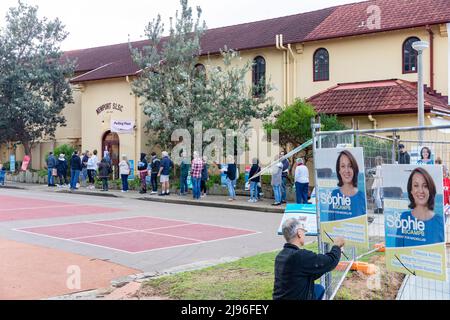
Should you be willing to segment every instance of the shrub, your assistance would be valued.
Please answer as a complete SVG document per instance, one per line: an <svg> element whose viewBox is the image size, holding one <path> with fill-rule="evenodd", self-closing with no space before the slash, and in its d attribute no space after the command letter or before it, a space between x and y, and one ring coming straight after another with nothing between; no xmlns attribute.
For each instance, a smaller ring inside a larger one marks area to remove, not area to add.
<svg viewBox="0 0 450 320"><path fill-rule="evenodd" d="M70 146L66 144L62 144L64 145L59 146L54 149L54 154L57 160L60 154L64 154L68 164L68 168L70 168L70 164L71 158L75 149L73 146ZM45 158L47 162L48 157L48 153Z"/></svg>

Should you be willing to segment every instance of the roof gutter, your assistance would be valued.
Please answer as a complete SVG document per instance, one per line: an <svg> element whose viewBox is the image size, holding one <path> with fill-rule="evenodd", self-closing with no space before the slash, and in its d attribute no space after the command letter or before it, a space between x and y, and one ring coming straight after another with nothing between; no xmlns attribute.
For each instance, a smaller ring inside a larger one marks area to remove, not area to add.
<svg viewBox="0 0 450 320"><path fill-rule="evenodd" d="M287 67L287 61L289 57L288 56L286 52L287 48L284 48L282 42L283 44L283 36L281 33L280 35L276 35L276 48L279 50L283 51L283 65L282 69L283 75L283 104L286 105L288 104L288 98L287 100L288 94L287 90L288 92L287 86L288 88Z"/></svg>

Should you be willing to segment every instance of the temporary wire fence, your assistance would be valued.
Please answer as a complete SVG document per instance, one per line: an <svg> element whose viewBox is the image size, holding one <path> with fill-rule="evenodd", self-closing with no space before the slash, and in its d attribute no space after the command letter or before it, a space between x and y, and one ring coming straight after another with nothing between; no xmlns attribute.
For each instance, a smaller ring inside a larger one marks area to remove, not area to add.
<svg viewBox="0 0 450 320"><path fill-rule="evenodd" d="M404 275L388 271L383 266L384 261L383 246L385 241L384 200L390 197L397 191L389 188L372 188L377 165L384 164L397 164L399 160L399 145L404 145L410 157L410 164L416 164L421 158L421 151L426 146L431 152L431 160L436 164L442 164L444 168L444 176L449 175L450 161L450 125L444 126L361 130L352 130L328 132L321 132L319 124L313 123L313 146L314 150L343 147L363 147L365 172L364 170L366 192L369 245L369 249L345 248L346 253L337 269L323 277L321 282L326 288L326 299L344 299L342 292L350 289L346 287L346 283L351 287L350 271L354 262L364 259L376 263L380 266L375 275L361 278L368 281L365 289L364 299L382 299L386 296L385 292L394 292L394 298L407 300L414 299L422 300L433 299L450 300L450 279L446 282L431 280L412 275ZM329 249L330 245L324 242L319 234L319 250L324 253ZM314 153L314 167L317 187L317 159ZM419 141L418 137L419 131L424 131L424 141ZM320 227L320 212L318 207L318 222ZM450 266L447 259L447 268ZM349 298L358 298L351 296L351 292Z"/></svg>

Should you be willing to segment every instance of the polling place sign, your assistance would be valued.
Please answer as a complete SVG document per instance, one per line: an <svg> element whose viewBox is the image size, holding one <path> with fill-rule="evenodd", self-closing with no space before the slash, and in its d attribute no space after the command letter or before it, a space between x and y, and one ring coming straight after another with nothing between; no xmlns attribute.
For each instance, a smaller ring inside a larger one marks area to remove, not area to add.
<svg viewBox="0 0 450 320"><path fill-rule="evenodd" d="M382 170L384 197L384 205L386 248L386 262L388 270L446 282L447 275L446 264L445 231L443 191L443 167L439 165L383 165Z"/></svg>
<svg viewBox="0 0 450 320"><path fill-rule="evenodd" d="M134 125L135 125L134 121L125 121L111 120L111 132L121 134L132 134L134 131Z"/></svg>
<svg viewBox="0 0 450 320"><path fill-rule="evenodd" d="M321 149L317 150L315 162L318 180L317 181L317 193L320 216L320 229L322 241L332 244L335 238L340 237L344 238L347 246L368 249L369 245L365 177L363 152L363 148L337 148L335 149Z"/></svg>

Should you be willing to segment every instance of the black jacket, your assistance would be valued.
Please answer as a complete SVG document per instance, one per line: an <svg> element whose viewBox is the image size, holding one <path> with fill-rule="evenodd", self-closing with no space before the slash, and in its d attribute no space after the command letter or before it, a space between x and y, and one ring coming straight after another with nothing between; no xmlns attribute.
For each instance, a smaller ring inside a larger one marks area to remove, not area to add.
<svg viewBox="0 0 450 320"><path fill-rule="evenodd" d="M71 169L73 170L77 170L81 171L82 170L82 166L81 159L79 156L74 154L72 157L71 162Z"/></svg>
<svg viewBox="0 0 450 320"><path fill-rule="evenodd" d="M67 173L68 165L66 160L60 160L58 159L56 166L58 174L61 174L66 175Z"/></svg>
<svg viewBox="0 0 450 320"><path fill-rule="evenodd" d="M155 156L152 160L151 166L151 170L152 174L158 174L160 169L161 163L161 161L156 157Z"/></svg>
<svg viewBox="0 0 450 320"><path fill-rule="evenodd" d="M297 246L287 243L282 251L277 256L275 262L275 278L273 296L273 300L314 300L314 281L320 278L322 275L335 269L340 260L341 254L341 250L338 246L334 246L329 253L322 255L307 250L299 249Z"/></svg>
<svg viewBox="0 0 450 320"><path fill-rule="evenodd" d="M146 155L145 153L141 153L141 157L139 162L138 165L138 170L141 171L147 170L148 166L148 163L146 159Z"/></svg>
<svg viewBox="0 0 450 320"><path fill-rule="evenodd" d="M226 173L227 177L228 178L232 181L236 180L236 175L237 169L236 164L228 164Z"/></svg>
<svg viewBox="0 0 450 320"><path fill-rule="evenodd" d="M410 156L408 152L401 153L400 151L399 156L399 164L410 164Z"/></svg>
<svg viewBox="0 0 450 320"><path fill-rule="evenodd" d="M110 164L109 163L106 159L103 159L100 163L98 167L99 167L99 178L109 178L110 173L112 173L112 169Z"/></svg>
<svg viewBox="0 0 450 320"><path fill-rule="evenodd" d="M249 177L249 179L253 177L253 176L261 171L261 169L258 164L253 164L250 170ZM250 180L251 182L255 182L259 183L260 181L260 176L257 176L259 177Z"/></svg>

